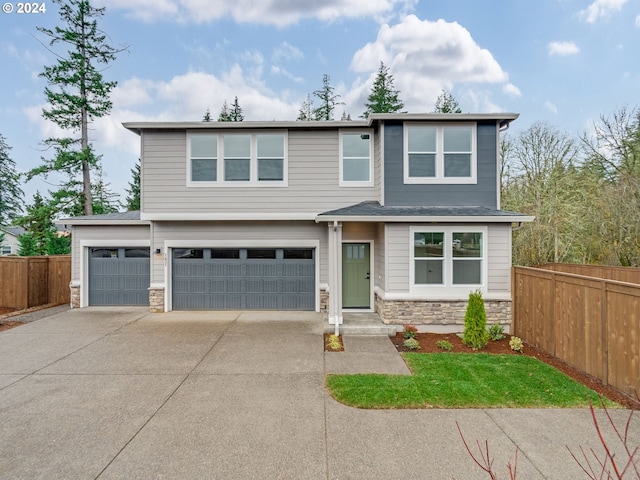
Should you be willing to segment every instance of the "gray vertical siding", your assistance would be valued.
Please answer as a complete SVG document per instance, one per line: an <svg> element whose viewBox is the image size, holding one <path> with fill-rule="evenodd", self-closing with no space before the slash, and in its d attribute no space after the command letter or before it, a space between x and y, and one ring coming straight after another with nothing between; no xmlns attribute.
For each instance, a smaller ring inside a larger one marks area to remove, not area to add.
<svg viewBox="0 0 640 480"><path fill-rule="evenodd" d="M376 228L374 266L375 275L374 286L378 287L384 291L386 288L386 268L385 264L386 246L385 224L380 223L376 224Z"/></svg>
<svg viewBox="0 0 640 480"><path fill-rule="evenodd" d="M399 123L386 123L384 130L384 202L386 206L398 205L405 206L427 205L436 206L483 206L497 208L497 186L496 177L497 171L496 142L497 128L495 122L478 122L477 129L477 184L464 184L460 185L450 184L404 184L403 173L403 125Z"/></svg>

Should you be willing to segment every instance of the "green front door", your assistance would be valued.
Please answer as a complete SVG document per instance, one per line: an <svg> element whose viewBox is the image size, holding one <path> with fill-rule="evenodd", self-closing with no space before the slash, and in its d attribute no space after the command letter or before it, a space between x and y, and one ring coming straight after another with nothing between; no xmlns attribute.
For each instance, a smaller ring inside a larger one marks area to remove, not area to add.
<svg viewBox="0 0 640 480"><path fill-rule="evenodd" d="M343 292L342 304L343 308L370 308L370 245L359 243L345 243L342 247L342 288Z"/></svg>

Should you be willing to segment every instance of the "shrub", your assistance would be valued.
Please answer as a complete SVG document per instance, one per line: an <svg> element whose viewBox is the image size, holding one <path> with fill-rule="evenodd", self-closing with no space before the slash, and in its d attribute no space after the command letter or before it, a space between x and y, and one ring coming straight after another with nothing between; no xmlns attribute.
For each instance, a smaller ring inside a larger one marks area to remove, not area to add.
<svg viewBox="0 0 640 480"><path fill-rule="evenodd" d="M404 346L410 350L416 350L420 349L420 343L414 338L410 338L406 340L405 340L403 344Z"/></svg>
<svg viewBox="0 0 640 480"><path fill-rule="evenodd" d="M404 325L403 328L403 338L408 339L416 338L415 337L418 331L417 329L418 328L413 325Z"/></svg>
<svg viewBox="0 0 640 480"><path fill-rule="evenodd" d="M439 340L436 342L436 346L441 349L447 351L452 351L453 349L453 345L449 342L445 340Z"/></svg>
<svg viewBox="0 0 640 480"><path fill-rule="evenodd" d="M523 343L521 339L518 337L514 336L510 338L509 344L512 350L522 353L523 351Z"/></svg>
<svg viewBox="0 0 640 480"><path fill-rule="evenodd" d="M488 330L488 333L491 340L495 341L500 340L505 338L504 331L504 327L501 325L496 323L496 324L491 325Z"/></svg>
<svg viewBox="0 0 640 480"><path fill-rule="evenodd" d="M464 320L465 326L463 337L463 343L471 347L476 350L484 348L488 342L489 338L486 328L486 314L483 297L480 291L470 293Z"/></svg>

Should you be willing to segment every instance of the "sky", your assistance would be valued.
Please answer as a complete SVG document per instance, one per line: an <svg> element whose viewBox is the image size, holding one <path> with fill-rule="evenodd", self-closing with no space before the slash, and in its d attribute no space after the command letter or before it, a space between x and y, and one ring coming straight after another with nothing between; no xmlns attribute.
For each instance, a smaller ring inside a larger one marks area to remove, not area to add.
<svg viewBox="0 0 640 480"><path fill-rule="evenodd" d="M236 95L246 120L295 120L306 96L321 87L323 74L329 74L331 84L344 103L335 109L338 120L344 111L356 120L362 112L381 61L388 67L408 113L431 112L442 88L452 93L465 113L516 112L521 117L512 124L509 135L515 135L542 121L574 137L591 128L599 118L625 106L633 108L640 105L640 0L366 0L94 0L93 5L106 8L98 26L107 34L110 45L123 50L103 73L105 80L118 82L112 93L113 108L109 116L94 120L89 136L101 158L109 187L124 201L132 170L140 155L139 137L121 126L124 121L200 121L208 108L216 119L224 102L232 103ZM43 149L42 140L63 133L53 124L43 119L45 80L38 75L66 51L48 45L48 40L36 28L61 26L57 5L48 0L37 2L37 13L18 13L20 3L4 1L0 18L0 129L20 173L38 166L42 157L51 158L53 152ZM23 185L26 204L31 204L34 192L55 189L56 175L45 180L35 179Z"/></svg>

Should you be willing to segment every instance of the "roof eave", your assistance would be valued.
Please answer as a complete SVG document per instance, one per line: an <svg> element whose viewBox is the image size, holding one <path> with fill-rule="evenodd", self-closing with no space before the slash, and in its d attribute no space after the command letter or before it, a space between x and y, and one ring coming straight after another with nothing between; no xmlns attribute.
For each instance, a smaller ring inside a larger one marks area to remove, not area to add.
<svg viewBox="0 0 640 480"><path fill-rule="evenodd" d="M449 215L447 216L435 216L431 215L423 216L413 215L397 216L383 215L379 216L365 215L319 215L315 218L317 223L338 221L343 222L375 222L398 223L410 223L414 222L423 223L453 223L457 222L464 223L524 223L533 222L536 217L523 215L504 215L500 216L484 215L470 216L472 215L460 216Z"/></svg>
<svg viewBox="0 0 640 480"><path fill-rule="evenodd" d="M141 220L134 220L102 219L104 220L96 219L80 219L69 218L65 219L62 219L57 222L65 225L80 226L100 225L105 226L116 226L120 225L124 226L131 225L150 225L151 221Z"/></svg>

